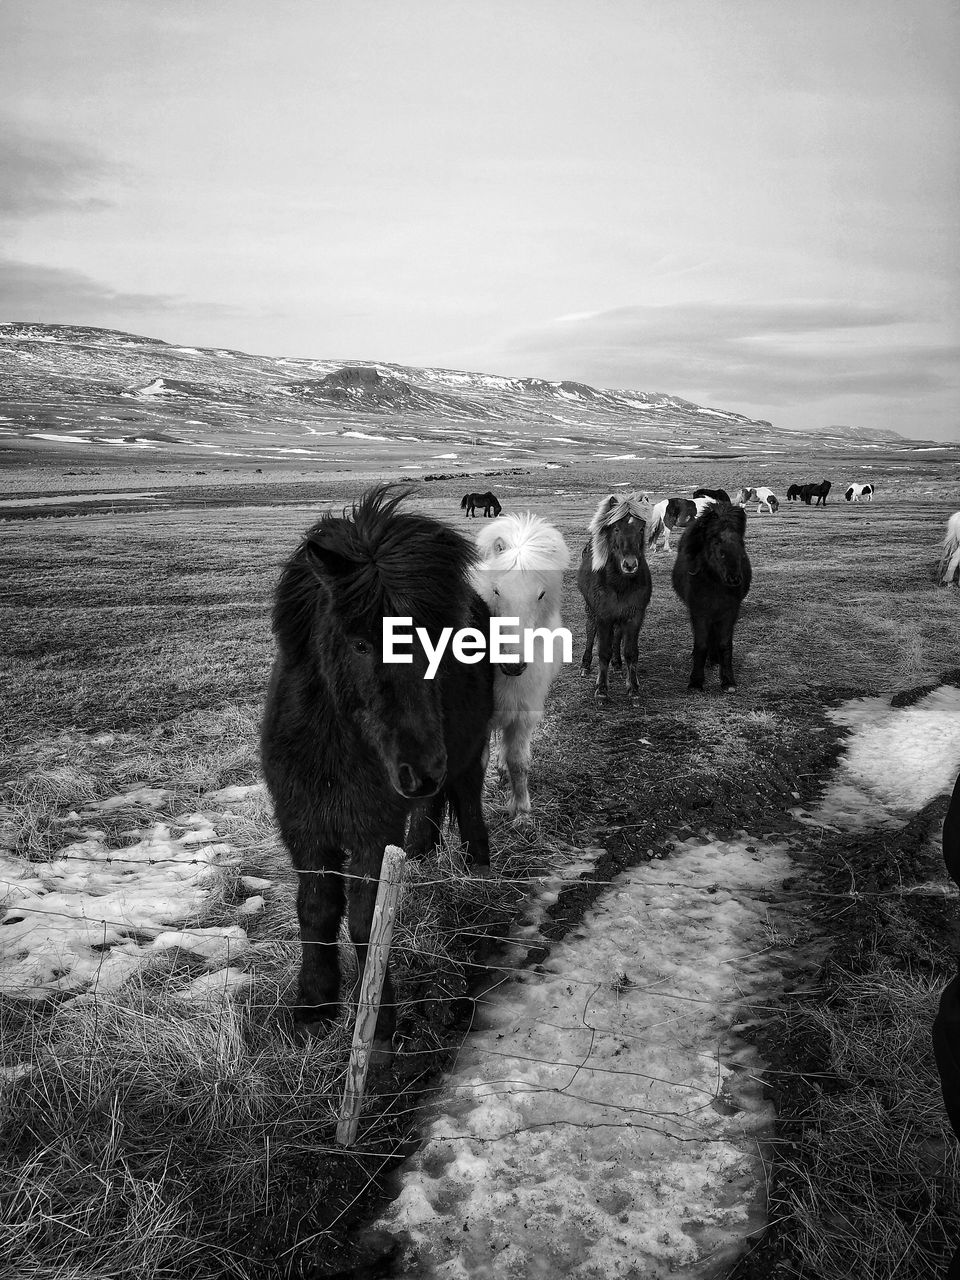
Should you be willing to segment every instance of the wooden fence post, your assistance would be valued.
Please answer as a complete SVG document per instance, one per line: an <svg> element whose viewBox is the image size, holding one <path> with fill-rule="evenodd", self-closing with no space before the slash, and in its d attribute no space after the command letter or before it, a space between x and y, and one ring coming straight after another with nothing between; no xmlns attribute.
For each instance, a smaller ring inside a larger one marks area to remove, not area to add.
<svg viewBox="0 0 960 1280"><path fill-rule="evenodd" d="M337 1129L337 1141L342 1145L351 1146L356 1138L363 1095L389 954L401 883L401 872L405 855L403 849L388 844L384 851L365 964L359 988L357 1013L346 1080Z"/></svg>

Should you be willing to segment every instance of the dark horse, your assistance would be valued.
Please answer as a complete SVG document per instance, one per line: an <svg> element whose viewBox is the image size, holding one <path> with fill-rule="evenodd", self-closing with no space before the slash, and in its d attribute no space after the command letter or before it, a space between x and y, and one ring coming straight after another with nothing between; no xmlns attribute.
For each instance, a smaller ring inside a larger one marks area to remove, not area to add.
<svg viewBox="0 0 960 1280"><path fill-rule="evenodd" d="M802 494L803 486L796 484L791 484L788 489L786 495L787 501L794 501L800 499Z"/></svg>
<svg viewBox="0 0 960 1280"><path fill-rule="evenodd" d="M502 507L495 495L491 491L484 493L472 493L464 495L460 505L468 517L476 516L476 507L481 506L483 509L482 513L484 517L498 517L501 513Z"/></svg>
<svg viewBox="0 0 960 1280"><path fill-rule="evenodd" d="M812 499L816 498L816 505L826 505L826 499L831 487L831 482L824 480L819 485L807 484L798 487L798 495L801 501L807 505L811 505Z"/></svg>
<svg viewBox="0 0 960 1280"><path fill-rule="evenodd" d="M367 491L348 513L325 515L313 526L282 571L272 616L278 651L267 697L261 742L263 769L283 839L299 876L297 907L303 951L295 1018L304 1024L325 1024L337 1014L340 980L337 935L345 907L362 974L384 846L403 845L408 816L417 853L437 831L424 817L440 818L446 804L454 813L469 856L484 868L489 865L489 842L480 802L492 710L493 669L486 657L474 666L457 662L447 648L434 679L425 678L427 661L422 643L405 627L395 640L407 663L384 662L383 618L412 619L412 628L422 627L434 647L441 628L473 626L488 634L490 613L470 585L468 574L478 555L469 540L436 519L396 510L405 495L382 485ZM378 1023L378 1050L387 1045L395 1027L394 997L388 973Z"/></svg>
<svg viewBox="0 0 960 1280"><path fill-rule="evenodd" d="M586 624L586 643L580 669L581 675L589 675L595 637L598 643L599 669L594 696L599 699L608 698L608 669L616 647L619 652L621 637L627 669L626 686L631 699L640 695L637 674L638 636L652 592L651 576L644 554L646 526L651 514L650 505L632 496L621 498L612 494L600 503L589 527L591 540L583 550L576 582L585 602Z"/></svg>
<svg viewBox="0 0 960 1280"><path fill-rule="evenodd" d="M729 495L724 489L716 489L698 488L693 495L694 499L705 497L711 498L716 501L729 503L731 500Z"/></svg>
<svg viewBox="0 0 960 1280"><path fill-rule="evenodd" d="M742 602L750 587L752 570L744 545L747 512L742 508L719 503L705 510L683 533L672 572L674 591L687 606L694 638L692 666L689 689L703 690L705 663L719 664L721 687L726 692L736 688L733 670L733 633Z"/></svg>

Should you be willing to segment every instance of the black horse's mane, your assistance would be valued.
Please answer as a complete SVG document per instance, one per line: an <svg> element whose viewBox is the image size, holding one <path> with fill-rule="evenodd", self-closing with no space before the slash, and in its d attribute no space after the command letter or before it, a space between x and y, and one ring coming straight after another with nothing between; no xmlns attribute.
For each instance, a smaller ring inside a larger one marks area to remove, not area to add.
<svg viewBox="0 0 960 1280"><path fill-rule="evenodd" d="M292 653L303 649L312 634L319 601L325 601L346 631L379 636L382 617L409 617L432 634L444 627L465 625L472 595L468 573L479 557L473 544L460 533L432 517L397 509L411 492L380 484L367 491L343 514L326 513L311 527L285 567L277 590L273 616L274 629L281 646Z"/></svg>
<svg viewBox="0 0 960 1280"><path fill-rule="evenodd" d="M690 559L701 555L708 542L727 530L735 531L742 539L746 531L747 515L743 507L726 503L715 503L705 509L703 513L689 525L684 536L685 550Z"/></svg>

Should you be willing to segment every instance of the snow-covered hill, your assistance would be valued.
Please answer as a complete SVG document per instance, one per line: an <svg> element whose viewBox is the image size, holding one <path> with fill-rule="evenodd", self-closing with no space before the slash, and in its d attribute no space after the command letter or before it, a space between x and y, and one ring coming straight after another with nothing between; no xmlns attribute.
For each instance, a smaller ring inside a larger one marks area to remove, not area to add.
<svg viewBox="0 0 960 1280"><path fill-rule="evenodd" d="M572 381L553 381L381 363L267 357L219 348L201 349L117 331L73 325L9 323L0 325L0 447L16 440L24 447L71 446L99 449L104 445L182 453L203 449L240 460L296 463L307 458L341 464L376 445L385 464L420 470L434 459L459 467L581 459L611 460L689 454L775 453L812 447L837 450L908 449L918 444L891 433L837 427L825 434L786 431L731 411L698 405L676 396L625 389L603 389Z"/></svg>

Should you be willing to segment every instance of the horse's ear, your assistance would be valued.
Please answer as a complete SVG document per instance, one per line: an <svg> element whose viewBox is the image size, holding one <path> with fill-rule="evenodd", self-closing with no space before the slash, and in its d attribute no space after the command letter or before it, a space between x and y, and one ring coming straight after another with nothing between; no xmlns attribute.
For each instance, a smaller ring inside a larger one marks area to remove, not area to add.
<svg viewBox="0 0 960 1280"><path fill-rule="evenodd" d="M497 537L492 545L492 550L494 554L502 554L507 548L507 542L501 537Z"/></svg>
<svg viewBox="0 0 960 1280"><path fill-rule="evenodd" d="M617 506L619 500L616 495L610 494L608 497L605 505L608 510Z"/></svg>
<svg viewBox="0 0 960 1280"><path fill-rule="evenodd" d="M738 532L741 538L745 536L747 520L747 515L744 507L739 506L733 508Z"/></svg>
<svg viewBox="0 0 960 1280"><path fill-rule="evenodd" d="M306 545L306 556L308 564L316 575L321 578L341 576L356 567L354 563L339 553L325 546L316 538L310 537Z"/></svg>

